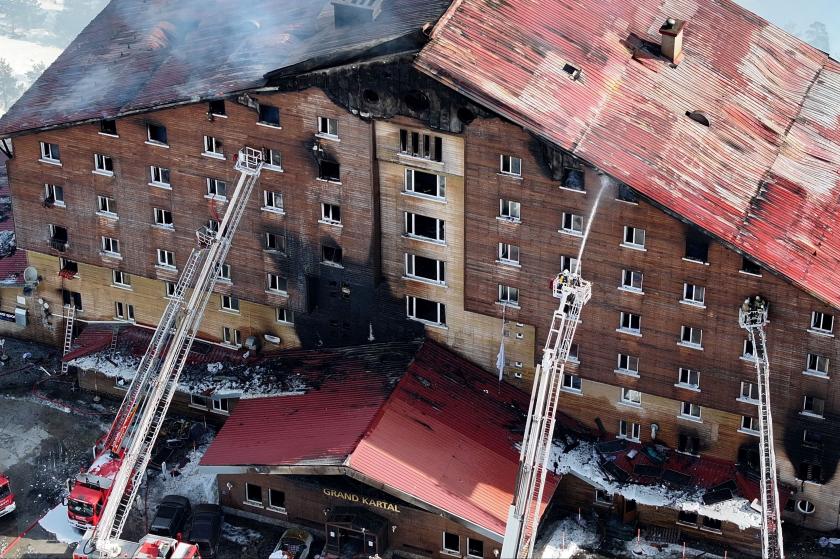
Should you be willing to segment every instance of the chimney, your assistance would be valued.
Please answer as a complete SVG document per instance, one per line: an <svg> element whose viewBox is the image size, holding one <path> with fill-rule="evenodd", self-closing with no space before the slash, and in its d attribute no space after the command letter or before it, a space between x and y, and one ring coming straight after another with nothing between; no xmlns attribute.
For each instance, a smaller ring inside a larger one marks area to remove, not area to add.
<svg viewBox="0 0 840 559"><path fill-rule="evenodd" d="M662 36L661 43L661 53L675 64L679 64L683 57L682 48L683 32L686 22L672 18L668 18L664 24L660 27L659 31Z"/></svg>
<svg viewBox="0 0 840 559"><path fill-rule="evenodd" d="M373 22L379 15L382 9L383 0L332 0L332 4L334 9L336 27L344 27L359 24Z"/></svg>

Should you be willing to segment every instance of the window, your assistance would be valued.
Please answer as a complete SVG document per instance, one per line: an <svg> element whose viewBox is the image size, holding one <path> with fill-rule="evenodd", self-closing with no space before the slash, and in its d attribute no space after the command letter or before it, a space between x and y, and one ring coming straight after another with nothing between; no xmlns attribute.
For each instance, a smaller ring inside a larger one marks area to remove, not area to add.
<svg viewBox="0 0 840 559"><path fill-rule="evenodd" d="M341 180L340 175L340 163L323 159L318 161L319 168L318 173L318 178L321 180L340 183Z"/></svg>
<svg viewBox="0 0 840 559"><path fill-rule="evenodd" d="M638 442L640 439L640 424L636 422L629 422L625 420L619 420L619 437L629 439Z"/></svg>
<svg viewBox="0 0 840 559"><path fill-rule="evenodd" d="M286 249L286 236L277 233L267 232L264 234L265 248L267 250L285 253Z"/></svg>
<svg viewBox="0 0 840 559"><path fill-rule="evenodd" d="M619 183L618 188L617 195L616 199L620 201L636 204L638 203L638 197L634 191L630 187L623 183Z"/></svg>
<svg viewBox="0 0 840 559"><path fill-rule="evenodd" d="M241 344L241 333L239 330L224 326L222 339L224 344L231 346L239 347Z"/></svg>
<svg viewBox="0 0 840 559"><path fill-rule="evenodd" d="M58 144L50 143L40 142L41 155L41 159L51 162L60 162L60 155L59 148Z"/></svg>
<svg viewBox="0 0 840 559"><path fill-rule="evenodd" d="M152 185L159 186L170 186L170 169L157 166L150 166L150 171L151 181Z"/></svg>
<svg viewBox="0 0 840 559"><path fill-rule="evenodd" d="M634 376L638 376L639 368L639 358L637 357L619 353L618 358L617 371L626 374Z"/></svg>
<svg viewBox="0 0 840 559"><path fill-rule="evenodd" d="M175 296L176 292L176 288L177 286L175 282L171 282L167 281L166 283L165 281L165 296L167 297L171 297Z"/></svg>
<svg viewBox="0 0 840 559"><path fill-rule="evenodd" d="M445 283L445 262L408 253L405 256L405 272L408 277L421 279L441 284Z"/></svg>
<svg viewBox="0 0 840 559"><path fill-rule="evenodd" d="M699 306L703 306L705 301L705 287L695 285L688 283L684 283L684 287L683 302Z"/></svg>
<svg viewBox="0 0 840 559"><path fill-rule="evenodd" d="M442 220L408 212L405 212L405 225L406 235L419 238L440 242L445 242L445 222Z"/></svg>
<svg viewBox="0 0 840 559"><path fill-rule="evenodd" d="M815 354L808 354L805 372L821 376L827 376L828 372L829 358Z"/></svg>
<svg viewBox="0 0 840 559"><path fill-rule="evenodd" d="M231 266L227 263L223 263L219 266L218 273L218 279L225 282L230 283L231 281Z"/></svg>
<svg viewBox="0 0 840 559"><path fill-rule="evenodd" d="M220 226L220 222L214 219L210 219L206 222L205 227L206 233L212 235L218 233Z"/></svg>
<svg viewBox="0 0 840 559"><path fill-rule="evenodd" d="M510 221L519 222L521 219L521 206L520 202L508 200L500 199L500 218Z"/></svg>
<svg viewBox="0 0 840 559"><path fill-rule="evenodd" d="M633 248L644 248L646 233L644 229L628 226L624 226L624 230L623 245Z"/></svg>
<svg viewBox="0 0 840 559"><path fill-rule="evenodd" d="M223 146L223 142L219 139L215 137L209 136L204 136L204 153L210 155L218 157L224 157Z"/></svg>
<svg viewBox="0 0 840 559"><path fill-rule="evenodd" d="M164 267L171 268L175 268L175 256L174 252L162 249L157 249L157 264Z"/></svg>
<svg viewBox="0 0 840 559"><path fill-rule="evenodd" d="M580 215L564 212L562 215L562 231L568 233L578 235L582 234L583 228L583 217Z"/></svg>
<svg viewBox="0 0 840 559"><path fill-rule="evenodd" d="M579 344L575 343L571 343L568 358L568 362L576 364L579 363Z"/></svg>
<svg viewBox="0 0 840 559"><path fill-rule="evenodd" d="M283 195L281 192L265 190L264 193L264 204L263 209L278 212L282 212L284 207L283 199Z"/></svg>
<svg viewBox="0 0 840 559"><path fill-rule="evenodd" d="M743 256L742 261L741 272L748 274L755 275L761 275L761 267L747 258Z"/></svg>
<svg viewBox="0 0 840 559"><path fill-rule="evenodd" d="M49 224L50 242L53 249L63 252L67 249L69 238L67 228L53 224Z"/></svg>
<svg viewBox="0 0 840 559"><path fill-rule="evenodd" d="M521 176L521 168L522 162L520 158L509 155L500 155L500 172L503 174Z"/></svg>
<svg viewBox="0 0 840 559"><path fill-rule="evenodd" d="M758 389L757 385L749 382L743 382L742 380L741 384L740 399L749 403L758 403Z"/></svg>
<svg viewBox="0 0 840 559"><path fill-rule="evenodd" d="M45 184L45 196L43 204L46 207L52 206L65 207L63 187L52 184Z"/></svg>
<svg viewBox="0 0 840 559"><path fill-rule="evenodd" d="M484 558L483 541L467 537L467 556L471 557Z"/></svg>
<svg viewBox="0 0 840 559"><path fill-rule="evenodd" d="M581 160L567 153L563 153L563 170L561 187L578 191L585 191L585 180L583 167Z"/></svg>
<svg viewBox="0 0 840 559"><path fill-rule="evenodd" d="M213 100L209 101L208 106L208 114L216 116L226 116L225 101L220 99L221 100Z"/></svg>
<svg viewBox="0 0 840 559"><path fill-rule="evenodd" d="M270 291L277 292L285 294L287 291L287 279L276 274L268 273L267 276L267 289Z"/></svg>
<svg viewBox="0 0 840 559"><path fill-rule="evenodd" d="M112 157L100 154L95 154L95 172L111 175L113 174L113 162Z"/></svg>
<svg viewBox="0 0 840 559"><path fill-rule="evenodd" d="M115 317L121 320L134 321L134 308L132 304L128 304L121 302L115 302Z"/></svg>
<svg viewBox="0 0 840 559"><path fill-rule="evenodd" d="M265 149L264 154L265 166L270 169L275 170L282 170L282 156L280 151L275 149Z"/></svg>
<svg viewBox="0 0 840 559"><path fill-rule="evenodd" d="M822 484L822 469L821 465L807 462L801 462L797 469L796 478L801 480L819 484Z"/></svg>
<svg viewBox="0 0 840 559"><path fill-rule="evenodd" d="M229 399L223 398L213 398L212 401L212 410L217 413L225 414L229 412ZM238 333L237 329L233 331Z"/></svg>
<svg viewBox="0 0 840 559"><path fill-rule="evenodd" d="M685 260L707 263L708 261L709 239L702 233L693 229L686 231L685 248Z"/></svg>
<svg viewBox="0 0 840 559"><path fill-rule="evenodd" d="M643 274L641 271L627 270L622 270L622 287L624 290L640 292L642 291L643 278Z"/></svg>
<svg viewBox="0 0 840 559"><path fill-rule="evenodd" d="M824 413L824 400L822 399L811 396L804 396L802 414L809 415L816 417L823 417Z"/></svg>
<svg viewBox="0 0 840 559"><path fill-rule="evenodd" d="M120 245L119 240L112 238L103 236L101 239L101 245L102 251L108 255L120 255Z"/></svg>
<svg viewBox="0 0 840 559"><path fill-rule="evenodd" d="M561 256L561 271L568 271L572 272L576 270L578 265L578 261L576 257L564 255L565 256Z"/></svg>
<svg viewBox="0 0 840 559"><path fill-rule="evenodd" d="M702 329L683 325L681 328L681 335L680 344L694 348L702 348Z"/></svg>
<svg viewBox="0 0 840 559"><path fill-rule="evenodd" d="M438 198L445 198L445 176L443 176L412 169L406 169L405 176L405 191L411 193Z"/></svg>
<svg viewBox="0 0 840 559"><path fill-rule="evenodd" d="M131 287L130 275L122 271L116 270L112 270L112 280L114 285L122 287Z"/></svg>
<svg viewBox="0 0 840 559"><path fill-rule="evenodd" d="M641 404L641 393L636 390L625 388L621 388L621 402L627 404L638 406Z"/></svg>
<svg viewBox="0 0 840 559"><path fill-rule="evenodd" d="M224 310L238 313L240 309L239 299L233 296L229 295L221 295L221 309Z"/></svg>
<svg viewBox="0 0 840 559"><path fill-rule="evenodd" d="M72 305L78 311L83 311L82 301L81 294L77 292L64 289L62 289L62 295L63 305L68 306Z"/></svg>
<svg viewBox="0 0 840 559"><path fill-rule="evenodd" d="M518 265L520 261L519 247L515 245L500 242L498 246L498 257L500 262L507 264L511 264Z"/></svg>
<svg viewBox="0 0 840 559"><path fill-rule="evenodd" d="M400 152L405 155L423 158L438 162L442 162L442 139L441 137L409 131L405 129L400 129Z"/></svg>
<svg viewBox="0 0 840 559"><path fill-rule="evenodd" d="M154 216L155 224L160 226L172 228L173 224L172 211L160 208L154 208Z"/></svg>
<svg viewBox="0 0 840 559"><path fill-rule="evenodd" d="M803 430L803 446L814 448L822 448L822 434L811 430Z"/></svg>
<svg viewBox="0 0 840 559"><path fill-rule="evenodd" d="M270 126L279 127L280 125L280 112L278 107L263 104L259 104L259 123Z"/></svg>
<svg viewBox="0 0 840 559"><path fill-rule="evenodd" d="M212 178L206 178L207 190L207 196L211 198L218 199L226 199L226 183L220 180Z"/></svg>
<svg viewBox="0 0 840 559"><path fill-rule="evenodd" d="M699 405L690 402L684 401L681 404L680 414L682 417L694 419L701 419L701 409Z"/></svg>
<svg viewBox="0 0 840 559"><path fill-rule="evenodd" d="M190 407L196 407L206 409L209 405L209 399L205 396L194 394L190 394Z"/></svg>
<svg viewBox="0 0 840 559"><path fill-rule="evenodd" d="M815 311L812 312L811 327L812 330L822 333L831 333L833 329L833 315Z"/></svg>
<svg viewBox="0 0 840 559"><path fill-rule="evenodd" d="M444 304L413 296L406 296L407 317L436 325L446 325L445 305Z"/></svg>
<svg viewBox="0 0 840 559"><path fill-rule="evenodd" d="M519 290L520 289L500 284L498 287L499 297L498 301L503 305L518 306L519 304Z"/></svg>
<svg viewBox="0 0 840 559"><path fill-rule="evenodd" d="M577 392L581 392L582 387L581 378L579 375L565 373L563 374L562 385L564 390L568 391Z"/></svg>
<svg viewBox="0 0 840 559"><path fill-rule="evenodd" d="M338 137L338 120L334 118L322 117L318 117L318 131L320 135L328 136L333 137Z"/></svg>
<svg viewBox="0 0 840 559"><path fill-rule="evenodd" d="M161 125L148 123L147 126L147 137L149 142L158 144L167 145L167 132L166 127Z"/></svg>
<svg viewBox="0 0 840 559"><path fill-rule="evenodd" d="M640 316L632 313L622 311L620 314L620 325L619 330L636 334L640 333Z"/></svg>
<svg viewBox="0 0 840 559"><path fill-rule="evenodd" d="M680 367L678 375L678 384L679 386L697 389L699 388L699 371Z"/></svg>
<svg viewBox="0 0 840 559"><path fill-rule="evenodd" d="M813 514L815 510L815 506L810 501L804 500L798 500L796 503L796 507L797 511L803 514Z"/></svg>
<svg viewBox="0 0 840 559"><path fill-rule="evenodd" d="M595 491L595 504L607 504L611 505L613 501L613 495L603 490L597 489Z"/></svg>
<svg viewBox="0 0 840 559"><path fill-rule="evenodd" d="M742 416L741 425L741 430L747 432L751 434L758 433L758 419L754 417L750 416Z"/></svg>
<svg viewBox="0 0 840 559"><path fill-rule="evenodd" d="M700 516L700 529L703 530L720 533L722 530L722 521L705 516Z"/></svg>
<svg viewBox="0 0 840 559"><path fill-rule="evenodd" d="M335 204L322 203L322 221L331 224L337 225L341 224L341 210L339 205Z"/></svg>
<svg viewBox="0 0 840 559"><path fill-rule="evenodd" d="M694 526L698 526L698 513L689 511L679 511L677 521L677 523L682 524Z"/></svg>
<svg viewBox="0 0 840 559"><path fill-rule="evenodd" d="M60 270L59 276L66 278L74 278L78 276L78 264L77 262L61 257L63 258L59 258Z"/></svg>
<svg viewBox="0 0 840 559"><path fill-rule="evenodd" d="M281 307L276 308L276 318L277 322L290 324L294 323L294 314L292 310Z"/></svg>
<svg viewBox="0 0 840 559"><path fill-rule="evenodd" d="M257 485L249 483L245 483L246 491L245 501L252 504L262 504L262 488Z"/></svg>
<svg viewBox="0 0 840 559"><path fill-rule="evenodd" d="M269 508L279 510L277 511L285 512L285 492L271 488L269 488Z"/></svg>
<svg viewBox="0 0 840 559"><path fill-rule="evenodd" d="M460 554L460 537L456 534L451 533L447 532L443 532L443 551L452 554Z"/></svg>
<svg viewBox="0 0 840 559"><path fill-rule="evenodd" d="M326 245L322 245L322 256L321 263L337 266L341 266L343 257L342 250L340 247Z"/></svg>
<svg viewBox="0 0 840 559"><path fill-rule="evenodd" d="M116 216L116 210L115 203L114 199L106 196L99 195L97 198L97 205L99 213L108 214L112 216Z"/></svg>
<svg viewBox="0 0 840 559"><path fill-rule="evenodd" d="M698 455L700 448L700 440L697 436L684 433L680 433L678 437L678 446L677 450L682 453L694 455Z"/></svg>
<svg viewBox="0 0 840 559"><path fill-rule="evenodd" d="M117 128L115 120L100 120L100 133L106 135L117 136Z"/></svg>
<svg viewBox="0 0 840 559"><path fill-rule="evenodd" d="M744 341L743 349L742 358L749 360L755 360L755 356L753 344L749 338Z"/></svg>

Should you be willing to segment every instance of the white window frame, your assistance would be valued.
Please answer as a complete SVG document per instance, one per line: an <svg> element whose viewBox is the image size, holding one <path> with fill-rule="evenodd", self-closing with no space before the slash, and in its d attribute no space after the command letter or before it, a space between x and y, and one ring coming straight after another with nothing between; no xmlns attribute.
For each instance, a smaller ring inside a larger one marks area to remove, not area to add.
<svg viewBox="0 0 840 559"><path fill-rule="evenodd" d="M640 442L641 427L640 423L626 420L621 418L619 421L619 433L617 438L625 439L636 442Z"/></svg>
<svg viewBox="0 0 840 559"><path fill-rule="evenodd" d="M66 207L64 199L64 187L62 186L50 183L45 183L45 200L51 197L53 198L53 205L56 207Z"/></svg>
<svg viewBox="0 0 840 559"><path fill-rule="evenodd" d="M740 385L740 389L739 396L736 400L743 402L757 405L759 403L758 394L758 384L744 381L741 381ZM748 387L750 388L746 391L749 395L745 395L745 388Z"/></svg>
<svg viewBox="0 0 840 559"><path fill-rule="evenodd" d="M625 311L620 311L620 325L617 329L618 332L626 333L634 335L641 336L640 324L641 320L640 315ZM632 327L634 316L637 323L637 328ZM628 326L625 326L625 322L627 322Z"/></svg>
<svg viewBox="0 0 840 559"><path fill-rule="evenodd" d="M285 500L286 496L284 490L276 489L271 487L267 487L267 498L268 502L267 507L270 510L278 512L284 514L286 513ZM272 491L283 494L283 505L277 505L273 504L272 495Z"/></svg>
<svg viewBox="0 0 840 559"><path fill-rule="evenodd" d="M225 262L220 264L218 272L217 280L226 283L232 283L232 276L231 267L229 263Z"/></svg>
<svg viewBox="0 0 840 559"><path fill-rule="evenodd" d="M615 370L616 373L622 374L639 378L639 357L633 356L627 354L619 353L617 357L617 366ZM634 364L635 368L632 368Z"/></svg>
<svg viewBox="0 0 840 559"><path fill-rule="evenodd" d="M577 267L578 262L577 258L573 256L563 255L560 263L561 271L567 271L574 272Z"/></svg>
<svg viewBox="0 0 840 559"><path fill-rule="evenodd" d="M575 236L582 236L584 227L584 219L583 215L571 213L572 212L563 212L562 217L561 228L559 232Z"/></svg>
<svg viewBox="0 0 840 559"><path fill-rule="evenodd" d="M756 361L755 349L749 337L744 340L743 349L741 359L749 361ZM747 350L751 348L751 352Z"/></svg>
<svg viewBox="0 0 840 559"><path fill-rule="evenodd" d="M119 214L115 211L115 202L114 198L102 195L97 195L97 214L107 217L115 217Z"/></svg>
<svg viewBox="0 0 840 559"><path fill-rule="evenodd" d="M165 293L164 297L169 298L174 297L176 293L177 286L176 282L165 281Z"/></svg>
<svg viewBox="0 0 840 559"><path fill-rule="evenodd" d="M160 124L152 123L146 123L147 133L147 139L146 143L151 145L160 146L169 146L168 141L168 135L166 126ZM164 133L167 137L167 141L163 141L152 139L151 134L151 127L162 128Z"/></svg>
<svg viewBox="0 0 840 559"><path fill-rule="evenodd" d="M336 140L339 136L338 131L338 118L318 116L318 136Z"/></svg>
<svg viewBox="0 0 840 559"><path fill-rule="evenodd" d="M96 153L94 156L94 173L106 176L114 176L114 162L112 156ZM109 162L111 169L107 169Z"/></svg>
<svg viewBox="0 0 840 559"><path fill-rule="evenodd" d="M194 394L190 393L190 402L189 406L195 408L207 410L210 405L210 398L199 394Z"/></svg>
<svg viewBox="0 0 840 559"><path fill-rule="evenodd" d="M520 250L519 246L508 243L498 242L498 262L503 264L516 266L520 266Z"/></svg>
<svg viewBox="0 0 840 559"><path fill-rule="evenodd" d="M623 226L623 234L621 246L637 250L646 250L646 230L644 229L631 226Z"/></svg>
<svg viewBox="0 0 840 559"><path fill-rule="evenodd" d="M264 164L264 168L274 171L283 172L282 159L282 152L276 149L266 148L265 159L266 163ZM277 157L278 162L275 162L275 154Z"/></svg>
<svg viewBox="0 0 840 559"><path fill-rule="evenodd" d="M225 415L229 414L229 405L231 398L217 398L213 397L215 398L210 398L211 405L210 410L214 413Z"/></svg>
<svg viewBox="0 0 840 559"><path fill-rule="evenodd" d="M621 387L620 392L620 403L626 405L637 407L641 407L641 399L642 393L639 391L631 388Z"/></svg>
<svg viewBox="0 0 840 559"><path fill-rule="evenodd" d="M236 297L232 295L220 294L220 310L227 312L239 314L240 312L240 300Z"/></svg>
<svg viewBox="0 0 840 559"><path fill-rule="evenodd" d="M520 289L514 287L502 284L498 284L498 304L515 308L520 308Z"/></svg>
<svg viewBox="0 0 840 559"><path fill-rule="evenodd" d="M264 242L265 250L275 252L281 253L281 254L285 253L286 249L285 235L279 233L271 232L264 232ZM282 239L282 242L272 243L271 240L274 239ZM275 247L271 247L272 244L278 245Z"/></svg>
<svg viewBox="0 0 840 559"><path fill-rule="evenodd" d="M162 208L155 207L153 209L155 225L159 227L171 229L175 228L174 227L173 216L172 211ZM169 221L167 224L166 220L168 214Z"/></svg>
<svg viewBox="0 0 840 559"><path fill-rule="evenodd" d="M204 148L203 155L219 159L225 159L223 148L224 144L219 138L212 136L204 135Z"/></svg>
<svg viewBox="0 0 840 559"><path fill-rule="evenodd" d="M596 504L607 505L612 505L614 501L613 495L604 490L599 489L595 489L595 496L594 501Z"/></svg>
<svg viewBox="0 0 840 559"><path fill-rule="evenodd" d="M684 367L680 367L678 370L678 379L675 386L696 391L700 391L699 380L700 371ZM695 381L696 382L691 382L693 376Z"/></svg>
<svg viewBox="0 0 840 559"><path fill-rule="evenodd" d="M277 323L288 324L294 324L294 311L286 307L276 307L275 311L276 319Z"/></svg>
<svg viewBox="0 0 840 559"><path fill-rule="evenodd" d="M832 335L833 330L834 316L830 314L812 310L810 332L827 335ZM825 322L828 322L828 328L824 327L826 326Z"/></svg>
<svg viewBox="0 0 840 559"><path fill-rule="evenodd" d="M689 401L681 401L680 403L679 418L685 419L697 422L702 422L702 409L700 405Z"/></svg>
<svg viewBox="0 0 840 559"><path fill-rule="evenodd" d="M53 150L53 146L57 146L55 147L58 148L58 144L49 142L40 142L40 151L41 155L40 160L44 162L56 164L60 164L60 153L60 149ZM54 156L53 151L59 151L59 156L57 157Z"/></svg>
<svg viewBox="0 0 840 559"><path fill-rule="evenodd" d="M521 222L521 202L505 199L500 199L500 204L499 219L515 223Z"/></svg>
<svg viewBox="0 0 840 559"><path fill-rule="evenodd" d="M683 303L699 307L705 308L705 287L685 282L684 284L683 297L681 301Z"/></svg>
<svg viewBox="0 0 840 559"><path fill-rule="evenodd" d="M117 239L105 236L101 236L101 246L102 251L105 255L114 256L120 256L120 243L119 239Z"/></svg>
<svg viewBox="0 0 840 559"><path fill-rule="evenodd" d="M150 165L150 185L157 187L167 188L171 188L171 169L154 165ZM164 181L164 172L169 176L169 180Z"/></svg>
<svg viewBox="0 0 840 559"><path fill-rule="evenodd" d="M274 293L284 295L288 294L287 290L288 288L288 279L282 276L268 272L267 275L267 292ZM285 282L286 286L286 289L280 289L280 284Z"/></svg>
<svg viewBox="0 0 840 559"><path fill-rule="evenodd" d="M819 418L824 418L825 414L825 400L811 396L805 395L803 398L803 405L802 410L800 414L812 417ZM812 408L814 407L813 404L816 400L822 401L822 408L823 408L821 413L807 409L807 403L810 398L812 401Z"/></svg>
<svg viewBox="0 0 840 559"><path fill-rule="evenodd" d="M176 264L175 255L174 251L170 251L165 249L158 248L156 252L157 257L156 261L156 265L159 267L169 269L176 269Z"/></svg>
<svg viewBox="0 0 840 559"><path fill-rule="evenodd" d="M321 205L322 212L321 217L321 222L327 224L332 225L341 226L341 208L339 204L335 204L324 202ZM338 217L336 219L336 212Z"/></svg>
<svg viewBox="0 0 840 559"><path fill-rule="evenodd" d="M830 362L830 358L819 354L812 353L808 353L806 357L806 366L803 373L807 375L823 378L828 378L829 374L828 374ZM811 365L813 361L814 366Z"/></svg>
<svg viewBox="0 0 840 559"><path fill-rule="evenodd" d="M241 331L235 328L227 326L222 326L222 344L228 346L237 348L241 347Z"/></svg>
<svg viewBox="0 0 840 559"><path fill-rule="evenodd" d="M581 394L582 392L582 380L580 376L575 374L564 372L562 378L562 382L561 389L566 392Z"/></svg>
<svg viewBox="0 0 840 559"><path fill-rule="evenodd" d="M205 197L209 199L224 201L227 200L227 190L228 186L226 181L219 179L208 177L206 179L206 193ZM219 194L220 185L223 185L224 194Z"/></svg>
<svg viewBox="0 0 840 559"><path fill-rule="evenodd" d="M131 279L129 274L123 271L119 270L112 270L112 285L122 288L131 288Z"/></svg>
<svg viewBox="0 0 840 559"><path fill-rule="evenodd" d="M467 537L467 552L466 557L471 558L482 559L484 550L484 541L474 538ZM469 552L470 546L471 541L481 542L482 555L475 555Z"/></svg>
<svg viewBox="0 0 840 559"><path fill-rule="evenodd" d="M422 214L418 214L413 212L404 212L405 217L404 221L406 236L414 239L441 244L446 243L446 233L445 222L443 219L426 216ZM421 217L435 220L435 238L423 236L416 233L416 217Z"/></svg>
<svg viewBox="0 0 840 559"><path fill-rule="evenodd" d="M500 154L500 174L518 177L522 177L522 159L515 156L504 154Z"/></svg>
<svg viewBox="0 0 840 559"><path fill-rule="evenodd" d="M284 197L282 192L277 191L263 190L263 203L262 210L281 214L285 213L284 208Z"/></svg>
<svg viewBox="0 0 840 559"><path fill-rule="evenodd" d="M741 415L741 424L738 431L743 433L757 436L760 435L759 428L759 423L758 418L753 416L747 415Z"/></svg>
<svg viewBox="0 0 840 559"><path fill-rule="evenodd" d="M620 288L621 290L635 293L643 294L643 281L644 275L642 271L627 269L622 270L621 284Z"/></svg>
<svg viewBox="0 0 840 559"><path fill-rule="evenodd" d="M406 277L428 283L431 283L439 285L445 285L446 271L446 267L445 262L434 258L426 257L422 257L436 262L436 278L430 278L424 277L416 274L416 258L419 256L412 253L405 253L404 258L405 268L404 268Z"/></svg>
<svg viewBox="0 0 840 559"><path fill-rule="evenodd" d="M115 301L115 318L126 321L131 322L135 322L134 305L120 301Z"/></svg>
<svg viewBox="0 0 840 559"><path fill-rule="evenodd" d="M430 321L416 316L416 306L417 300L422 298L414 296L406 295L406 309L407 317L422 323L438 327L446 327L446 322L440 320L443 316L445 320L445 304L433 300L425 299L425 300L435 304L437 312L436 311L437 321ZM444 312L440 312L442 308Z"/></svg>
<svg viewBox="0 0 840 559"><path fill-rule="evenodd" d="M702 342L702 328L700 328L683 325L681 327L680 339L678 345L693 349L703 349ZM686 342L686 332L688 332L688 339Z"/></svg>
<svg viewBox="0 0 840 559"><path fill-rule="evenodd" d="M441 550L443 554L451 555L460 557L460 549L461 535L445 531L444 531L442 535L442 550ZM446 535L448 534L454 536L458 539L458 549L446 548Z"/></svg>
<svg viewBox="0 0 840 559"><path fill-rule="evenodd" d="M409 195L432 199L442 201L446 201L446 179L445 175L438 174L418 169L406 168L404 178L404 192ZM414 175L419 172L432 175L436 177L436 194L429 194L418 192L414 189L415 179Z"/></svg>

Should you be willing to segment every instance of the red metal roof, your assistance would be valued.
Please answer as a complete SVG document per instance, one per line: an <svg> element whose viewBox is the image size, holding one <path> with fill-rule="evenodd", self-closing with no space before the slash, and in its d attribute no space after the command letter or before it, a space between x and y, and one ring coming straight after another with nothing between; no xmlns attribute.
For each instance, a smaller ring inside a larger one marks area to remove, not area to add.
<svg viewBox="0 0 840 559"><path fill-rule="evenodd" d="M456 0L438 23L430 41L417 58L417 67L485 106L597 166L671 212L692 223L835 307L840 307L840 229L836 228L840 207L840 64L729 0L641 0L630 2L536 0ZM683 61L674 69L659 53L659 27L670 17L685 20ZM703 111L712 122L708 128L685 116L686 111ZM567 63L583 71L576 81L562 69Z"/></svg>

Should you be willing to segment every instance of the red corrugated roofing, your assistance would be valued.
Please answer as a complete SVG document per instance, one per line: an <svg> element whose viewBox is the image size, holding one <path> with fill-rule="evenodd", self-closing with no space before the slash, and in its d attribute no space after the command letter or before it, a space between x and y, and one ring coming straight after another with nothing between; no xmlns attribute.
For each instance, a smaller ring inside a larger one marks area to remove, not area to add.
<svg viewBox="0 0 840 559"><path fill-rule="evenodd" d="M457 0L440 20L429 43L418 56L417 67L509 119L594 164L662 206L744 253L835 307L840 307L840 229L836 228L840 207L840 64L729 0L640 0L632 2L541 0ZM659 53L659 27L670 17L685 20L683 61L674 68ZM687 111L703 111L712 123L708 128L685 116ZM562 69L566 63L583 70L576 81Z"/></svg>

